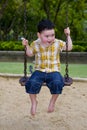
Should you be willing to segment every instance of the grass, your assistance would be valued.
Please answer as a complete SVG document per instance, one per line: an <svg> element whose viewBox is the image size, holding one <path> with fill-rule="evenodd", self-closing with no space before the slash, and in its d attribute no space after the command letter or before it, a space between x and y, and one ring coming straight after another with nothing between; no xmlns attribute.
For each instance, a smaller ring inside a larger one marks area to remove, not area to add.
<svg viewBox="0 0 87 130"><path fill-rule="evenodd" d="M18 74L23 74L24 70L24 64L20 62L0 62L0 73L5 73ZM33 65L34 64L29 64L28 62L27 67L27 72L29 72L28 67L29 65Z"/></svg>
<svg viewBox="0 0 87 130"><path fill-rule="evenodd" d="M87 64L69 64L68 68L69 72L69 75L72 77L78 77L83 78L87 78ZM61 69L64 69L62 70L61 71L61 72L64 76L65 72L65 67L64 63L61 67Z"/></svg>
<svg viewBox="0 0 87 130"><path fill-rule="evenodd" d="M0 73L4 73L19 74L23 74L24 70L24 64L20 62L0 62ZM69 72L69 76L72 77L76 77L87 78L87 65L85 64L69 64L68 68ZM65 64L61 64L61 72L63 76L65 73ZM27 72L29 75L29 65L33 65L34 67L34 64L30 63L28 63L27 66Z"/></svg>

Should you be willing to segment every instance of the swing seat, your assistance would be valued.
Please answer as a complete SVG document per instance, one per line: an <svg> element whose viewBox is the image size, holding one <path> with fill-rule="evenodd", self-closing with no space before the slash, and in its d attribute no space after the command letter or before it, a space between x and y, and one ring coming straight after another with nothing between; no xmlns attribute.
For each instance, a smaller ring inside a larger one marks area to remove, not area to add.
<svg viewBox="0 0 87 130"><path fill-rule="evenodd" d="M73 79L69 77L65 77L65 75L63 79L64 83L64 86L69 86L73 83ZM46 83L44 81L43 86L46 86Z"/></svg>
<svg viewBox="0 0 87 130"><path fill-rule="evenodd" d="M24 76L25 77L21 77L19 80L20 85L21 83L21 86L25 86L25 84L28 79L28 77Z"/></svg>
<svg viewBox="0 0 87 130"><path fill-rule="evenodd" d="M73 82L73 79L70 77L64 76L63 80L64 82L65 87L66 86L70 86Z"/></svg>
<svg viewBox="0 0 87 130"><path fill-rule="evenodd" d="M64 86L69 86L73 83L73 79L69 77L64 76L66 77L63 78L64 84ZM25 86L25 84L29 78L30 77L23 76L25 77L21 77L19 80L20 85L21 83L21 86ZM46 84L47 83L43 83L44 87Z"/></svg>

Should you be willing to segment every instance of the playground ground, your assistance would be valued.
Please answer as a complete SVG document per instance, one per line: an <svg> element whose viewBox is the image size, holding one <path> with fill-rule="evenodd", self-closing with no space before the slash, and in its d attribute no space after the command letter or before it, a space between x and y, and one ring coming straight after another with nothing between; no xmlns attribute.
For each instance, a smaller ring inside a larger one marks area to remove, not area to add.
<svg viewBox="0 0 87 130"><path fill-rule="evenodd" d="M51 96L47 87L45 86L43 86L40 93L37 97L38 101L37 112L35 117L32 117L30 114L30 100L28 94L25 93L25 88L19 84L19 79L17 78L12 78L0 77L0 130L87 130L87 82L75 82L70 86L68 86L64 87L64 89L62 95L59 96L59 98L56 103L55 110L53 113L47 113L47 109L50 98L50 96Z"/></svg>

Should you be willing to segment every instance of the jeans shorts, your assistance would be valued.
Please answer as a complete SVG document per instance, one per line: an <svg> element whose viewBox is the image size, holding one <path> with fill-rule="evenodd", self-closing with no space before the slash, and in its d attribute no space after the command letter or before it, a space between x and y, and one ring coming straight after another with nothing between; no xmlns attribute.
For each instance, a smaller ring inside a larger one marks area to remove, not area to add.
<svg viewBox="0 0 87 130"><path fill-rule="evenodd" d="M25 85L26 92L30 94L38 94L39 93L44 82L46 83L46 85L49 89L51 94L61 94L62 92L62 90L64 86L63 78L59 72L51 72L49 73L43 72L36 70L27 81Z"/></svg>

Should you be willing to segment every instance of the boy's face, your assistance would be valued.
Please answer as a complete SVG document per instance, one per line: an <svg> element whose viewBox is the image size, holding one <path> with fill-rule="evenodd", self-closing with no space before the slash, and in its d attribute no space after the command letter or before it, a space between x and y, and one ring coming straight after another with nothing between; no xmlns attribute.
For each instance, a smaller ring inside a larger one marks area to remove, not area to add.
<svg viewBox="0 0 87 130"><path fill-rule="evenodd" d="M45 30L40 33L38 33L38 37L40 38L42 43L48 45L50 45L54 42L55 38L55 33L54 29L49 29L51 30Z"/></svg>

